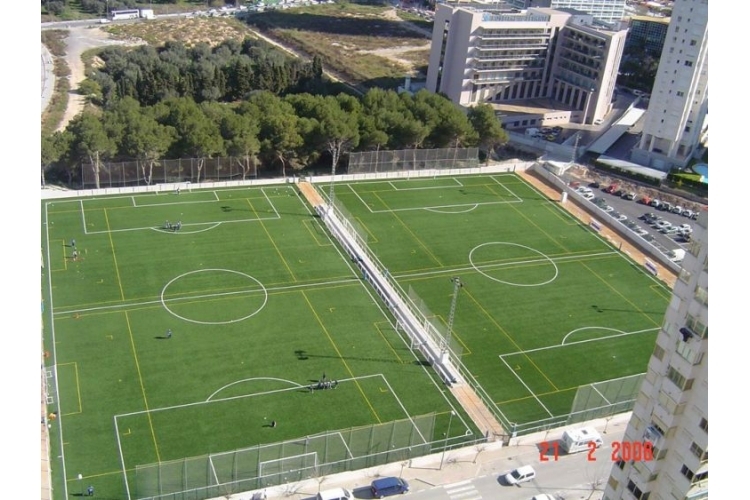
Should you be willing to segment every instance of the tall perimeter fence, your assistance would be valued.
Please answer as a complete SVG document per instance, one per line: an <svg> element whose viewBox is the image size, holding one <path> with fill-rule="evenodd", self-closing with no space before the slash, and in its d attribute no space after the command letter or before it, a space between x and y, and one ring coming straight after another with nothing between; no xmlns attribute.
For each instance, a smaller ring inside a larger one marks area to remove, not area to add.
<svg viewBox="0 0 750 500"><path fill-rule="evenodd" d="M200 500L315 478L321 478L333 474L407 460L431 453L436 446L444 446L443 440L431 442L435 425L435 413L391 422L324 433L277 443L263 444L249 448L146 465L136 466L134 476L135 490L130 497L142 500Z"/></svg>

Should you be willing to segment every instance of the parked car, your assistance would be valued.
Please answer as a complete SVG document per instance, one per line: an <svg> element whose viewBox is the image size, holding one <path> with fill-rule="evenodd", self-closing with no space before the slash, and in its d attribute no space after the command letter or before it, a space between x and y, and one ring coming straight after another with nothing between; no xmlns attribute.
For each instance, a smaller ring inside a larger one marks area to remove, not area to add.
<svg viewBox="0 0 750 500"><path fill-rule="evenodd" d="M611 184L604 190L606 193L611 194L618 190L620 185L612 183L614 184Z"/></svg>
<svg viewBox="0 0 750 500"><path fill-rule="evenodd" d="M628 200L634 200L636 196L637 195L633 192L628 192L622 195L622 197L623 199Z"/></svg>
<svg viewBox="0 0 750 500"><path fill-rule="evenodd" d="M629 218L625 215L623 214L619 214L614 218L618 221L623 222L627 220Z"/></svg>
<svg viewBox="0 0 750 500"><path fill-rule="evenodd" d="M653 199L653 201L652 199L649 205L651 206L651 207L659 209L661 205L661 201L657 199Z"/></svg>
<svg viewBox="0 0 750 500"><path fill-rule="evenodd" d="M670 210L671 212L672 207L671 203L667 202L663 202L659 208L660 210L669 212Z"/></svg>
<svg viewBox="0 0 750 500"><path fill-rule="evenodd" d="M594 194L589 192L590 193L582 193L581 196L587 200L591 200L595 198L595 196Z"/></svg>
<svg viewBox="0 0 750 500"><path fill-rule="evenodd" d="M683 208L679 205L675 205L677 206L672 207L671 212L677 214L681 214L683 210Z"/></svg>
<svg viewBox="0 0 750 500"><path fill-rule="evenodd" d="M668 221L663 219L661 220L660 220L654 224L654 227L660 230L667 228L672 227L672 224Z"/></svg>
<svg viewBox="0 0 750 500"><path fill-rule="evenodd" d="M612 212L614 211L614 207L607 205L603 207L602 206L602 210L608 213Z"/></svg>
<svg viewBox="0 0 750 500"><path fill-rule="evenodd" d="M651 212L647 212L640 216L639 219L642 220L647 221L645 222L650 223L651 220L656 219L657 215L655 213Z"/></svg>
<svg viewBox="0 0 750 500"><path fill-rule="evenodd" d="M688 217L686 218L691 218L693 214L693 211L689 209L684 209L681 214L683 216Z"/></svg>
<svg viewBox="0 0 750 500"><path fill-rule="evenodd" d="M514 485L532 480L536 475L534 469L530 466L521 466L503 475L502 477L506 485Z"/></svg>
<svg viewBox="0 0 750 500"><path fill-rule="evenodd" d="M373 481L371 484L371 491L374 498L382 498L399 494L403 494L409 491L408 483L403 479L396 477L385 477Z"/></svg>
<svg viewBox="0 0 750 500"><path fill-rule="evenodd" d="M600 183L596 181L589 183L588 186L589 188L593 188L595 189L600 188Z"/></svg>

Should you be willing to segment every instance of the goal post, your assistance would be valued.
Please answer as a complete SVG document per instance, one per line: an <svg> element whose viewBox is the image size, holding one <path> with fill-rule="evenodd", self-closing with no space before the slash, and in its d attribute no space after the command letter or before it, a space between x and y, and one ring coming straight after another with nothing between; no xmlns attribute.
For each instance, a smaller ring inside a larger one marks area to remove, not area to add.
<svg viewBox="0 0 750 500"><path fill-rule="evenodd" d="M291 456L259 462L258 474L261 481L265 484L279 484L291 481L298 481L307 478L316 477L318 469L318 456L317 452L309 452Z"/></svg>

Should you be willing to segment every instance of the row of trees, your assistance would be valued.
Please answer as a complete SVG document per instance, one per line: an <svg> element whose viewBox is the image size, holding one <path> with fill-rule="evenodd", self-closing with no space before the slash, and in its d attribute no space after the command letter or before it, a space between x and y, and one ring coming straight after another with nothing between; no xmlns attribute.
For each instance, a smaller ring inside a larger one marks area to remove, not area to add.
<svg viewBox="0 0 750 500"><path fill-rule="evenodd" d="M307 93L279 96L267 91L253 92L247 100L234 105L208 101L199 103L189 97L171 97L151 106L144 106L131 96L118 99L103 109L89 108L74 119L65 130L42 138L42 170L71 185L79 177L81 163L91 163L97 171L103 161L138 159L149 171L161 158L205 158L228 156L239 158L245 173L271 168L286 176L288 168L301 169L325 159L337 165L342 155L351 150L430 148L479 146L487 149L508 140L489 104L470 108L468 115L443 96L423 90L414 95L375 88L360 98L341 93L335 96L314 95ZM151 178L146 170L144 177Z"/></svg>
<svg viewBox="0 0 750 500"><path fill-rule="evenodd" d="M150 46L141 46L135 49L125 49L121 47L108 47L98 54L105 64L92 72L81 88L82 92L92 97L94 102L106 108L123 97L132 97L142 105L150 106L170 97L189 97L197 102L210 101L233 102L247 98L252 91L267 90L277 94L308 92L317 94L326 92L321 60L316 57L309 63L289 57L262 41L247 38L242 42L230 39L213 48L203 42L189 48L180 42L169 42L158 49Z"/></svg>

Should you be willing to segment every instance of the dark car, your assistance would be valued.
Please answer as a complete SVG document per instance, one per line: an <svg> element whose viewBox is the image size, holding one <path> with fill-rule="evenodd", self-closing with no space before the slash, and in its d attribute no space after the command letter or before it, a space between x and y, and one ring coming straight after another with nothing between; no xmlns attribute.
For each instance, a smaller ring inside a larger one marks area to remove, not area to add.
<svg viewBox="0 0 750 500"><path fill-rule="evenodd" d="M375 498L383 498L389 496L400 494L403 494L409 491L408 483L403 479L396 477L386 477L375 480L371 484L371 489L372 493Z"/></svg>

